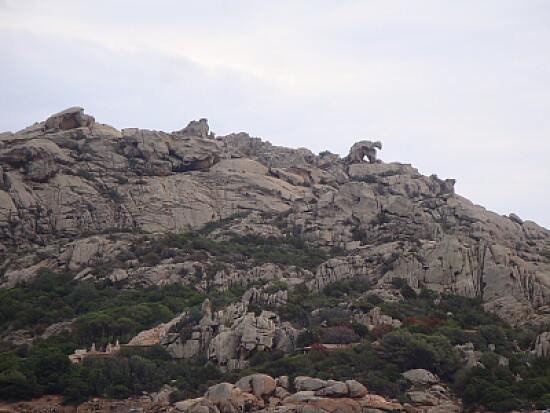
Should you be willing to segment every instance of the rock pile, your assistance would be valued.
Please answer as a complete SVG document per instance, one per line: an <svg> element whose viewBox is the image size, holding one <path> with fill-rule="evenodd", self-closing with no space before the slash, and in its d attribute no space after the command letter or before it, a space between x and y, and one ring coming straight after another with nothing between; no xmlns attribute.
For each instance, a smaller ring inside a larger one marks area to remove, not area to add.
<svg viewBox="0 0 550 413"><path fill-rule="evenodd" d="M249 358L256 352L277 350L287 353L294 348L298 331L287 322L281 322L279 316L273 312L263 310L258 316L248 310L251 300L255 298L255 293L249 291L241 301L230 305L223 310L213 311L208 298L202 306L202 317L196 325L182 327L176 323L160 342L165 346L172 357L190 359L204 356L211 362L223 369L239 369L245 367Z"/></svg>
<svg viewBox="0 0 550 413"><path fill-rule="evenodd" d="M175 403L172 413L238 413L247 411L251 412L280 413L313 413L317 412L330 413L356 413L401 412L418 412L413 406L393 402L374 394L370 394L364 385L354 380L341 381L325 380L302 376L296 377L293 384L294 393L290 387L288 377L284 376L276 378L263 374L252 374L241 379L234 384L223 383L210 387L202 398L191 399Z"/></svg>
<svg viewBox="0 0 550 413"><path fill-rule="evenodd" d="M412 384L406 394L419 411L433 413L460 413L462 409L458 400L452 397L448 388L441 383L438 376L424 369L412 369L401 374Z"/></svg>

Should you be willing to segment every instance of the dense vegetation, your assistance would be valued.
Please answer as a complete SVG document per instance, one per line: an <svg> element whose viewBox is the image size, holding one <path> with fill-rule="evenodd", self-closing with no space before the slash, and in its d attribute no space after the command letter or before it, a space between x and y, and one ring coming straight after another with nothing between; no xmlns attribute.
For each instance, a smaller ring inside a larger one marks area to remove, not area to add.
<svg viewBox="0 0 550 413"><path fill-rule="evenodd" d="M292 288L281 282L271 283L266 291L289 290L288 304L275 308L252 306L251 311L274 310L285 320L303 328L297 343L298 347L311 347L310 353L283 357L277 352L257 352L246 370L224 373L200 360L193 361L173 361L161 346L124 348L113 358L87 357L82 365L71 364L66 356L77 348L95 342L99 346L118 340L125 343L138 332L168 320L185 310L195 311L207 296L217 308L240 298L248 287L236 286L225 292L179 285L124 288L106 278L93 281L75 281L72 274L42 269L34 280L0 292L0 330L28 329L38 338L52 323L74 319L73 328L36 341L33 346L0 343L0 399L24 399L46 394L63 394L71 402L94 396L122 398L145 391L155 391L164 383L172 382L180 389L171 396L178 399L201 395L210 384L222 381L232 381L250 372L263 372L273 375L308 375L324 378L343 379L354 378L364 383L373 391L405 401L404 391L408 385L400 372L413 368L425 368L437 374L463 398L464 405L472 410L488 409L499 411L535 406L539 408L550 408L550 358L532 358L526 351L532 347L537 331L513 329L495 315L485 311L477 300L451 295L438 295L424 287L415 291L402 279L393 280L393 287L404 299L397 302L385 302L371 291L371 280L362 277L332 283L318 293L311 293L303 283ZM307 247L297 238L264 238L226 233L218 242L206 236L221 225L211 225L201 232L152 238L142 245L134 245L123 260L138 260L141 265L153 265L167 258L205 262L207 278L228 264L260 265L267 262L312 269L329 257L325 252ZM379 326L371 330L353 320L353 314L359 311L365 313L378 306L383 313L401 321L401 328ZM483 352L480 366L465 370L456 346L472 343L476 350ZM349 344L348 348L329 352L322 344Z"/></svg>
<svg viewBox="0 0 550 413"><path fill-rule="evenodd" d="M254 234L246 235L226 234L227 240L215 241L197 232L192 232L179 235L169 234L164 239L158 240L146 250L134 250L141 256L149 256L143 261L148 261L176 256L192 258L202 262L211 256L218 263L229 263L239 265L246 263L257 266L267 263L273 263L283 265L292 265L313 271L319 265L330 257L322 250L308 247L300 238L291 236L283 237L262 237Z"/></svg>
<svg viewBox="0 0 550 413"><path fill-rule="evenodd" d="M15 288L0 291L0 328L4 329L11 325L11 329L32 328L35 334L41 334L48 325L64 320L75 318L76 334L74 339L77 344L89 344L94 341L99 345L118 339L124 341L144 329L150 328L159 323L170 320L174 315L199 304L205 299L206 295L198 293L190 287L180 285L139 287L128 289L124 289L107 280L96 282L89 281L79 282L72 279L72 274L57 273L45 268L40 270L38 276L29 283L21 283Z"/></svg>

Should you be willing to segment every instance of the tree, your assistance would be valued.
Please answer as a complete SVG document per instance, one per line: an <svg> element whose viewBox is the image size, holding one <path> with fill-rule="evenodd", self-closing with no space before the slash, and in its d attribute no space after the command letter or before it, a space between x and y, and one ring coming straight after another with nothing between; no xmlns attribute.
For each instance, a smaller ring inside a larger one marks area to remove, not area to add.
<svg viewBox="0 0 550 413"><path fill-rule="evenodd" d="M30 354L28 358L24 361L25 370L34 375L39 383L44 389L44 393L49 394L57 394L61 393L63 389L62 382L63 375L69 372L71 363L67 356L58 347L42 344L35 347Z"/></svg>
<svg viewBox="0 0 550 413"><path fill-rule="evenodd" d="M26 376L20 371L15 369L11 369L0 373L0 399L10 400L11 399L28 399L42 395L42 389L38 384L35 376L32 375Z"/></svg>
<svg viewBox="0 0 550 413"><path fill-rule="evenodd" d="M350 327L342 326L337 326L326 328L321 330L320 339L321 342L327 344L349 344L359 341L359 336Z"/></svg>
<svg viewBox="0 0 550 413"><path fill-rule="evenodd" d="M423 368L431 371L441 376L446 379L451 379L460 365L460 360L457 351L444 336L427 336L420 334L413 335L407 332L397 331L385 335L380 339L379 344L383 358L395 364L400 367L401 371L418 368Z"/></svg>

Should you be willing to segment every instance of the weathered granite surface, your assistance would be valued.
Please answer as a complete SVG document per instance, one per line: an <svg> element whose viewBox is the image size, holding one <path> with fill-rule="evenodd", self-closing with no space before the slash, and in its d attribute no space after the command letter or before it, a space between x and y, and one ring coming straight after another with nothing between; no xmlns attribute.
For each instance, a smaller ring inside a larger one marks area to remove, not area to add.
<svg viewBox="0 0 550 413"><path fill-rule="evenodd" d="M305 281L313 292L331 282L357 276L367 277L380 287L395 277L405 278L414 287L421 284L437 291L481 298L485 306L513 324L550 322L550 231L514 215L499 216L454 193L454 180L423 176L412 165L363 161L364 153L355 156L352 163L330 152L317 155L306 149L280 148L244 133L215 137L209 131L206 119L194 121L180 131L169 133L137 129L120 130L99 123L80 108L71 108L19 132L0 134L0 249L5 258L0 265L0 285L9 287L32 276L43 266L78 272L80 278L91 277L89 268L126 253L139 234L105 236L99 233L110 228L129 228L157 233L197 230L208 223L243 212L250 215L233 221L211 236L223 237L223 231L264 236L283 236L283 231L266 216L275 216L311 247L345 250L345 256L329 260L312 272L269 266L242 269L234 266L216 273L213 279L196 282L195 270L204 263L163 261L152 267L139 267L139 263L113 268L109 276L113 281L133 284L192 283L202 289L207 281L224 290L234 283L245 284L255 279L269 280L284 279L291 284ZM371 141L372 149L382 147Z"/></svg>

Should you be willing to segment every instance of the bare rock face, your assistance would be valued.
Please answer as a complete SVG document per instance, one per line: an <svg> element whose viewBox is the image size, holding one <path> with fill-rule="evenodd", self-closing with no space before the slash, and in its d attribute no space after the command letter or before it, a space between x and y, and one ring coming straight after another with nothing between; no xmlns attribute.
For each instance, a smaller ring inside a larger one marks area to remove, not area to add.
<svg viewBox="0 0 550 413"><path fill-rule="evenodd" d="M550 356L550 332L547 331L537 336L535 343L535 347L533 351L534 355L538 357L545 357Z"/></svg>
<svg viewBox="0 0 550 413"><path fill-rule="evenodd" d="M439 378L434 374L427 370L423 369L413 369L404 372L402 374L406 379L410 381L414 384L421 385L431 385L436 384L440 382Z"/></svg>
<svg viewBox="0 0 550 413"><path fill-rule="evenodd" d="M246 376L237 381L235 385L243 391L245 392L252 393L254 396L259 397L269 396L275 392L277 385L276 380L270 376L265 374L251 374L253 375Z"/></svg>
<svg viewBox="0 0 550 413"><path fill-rule="evenodd" d="M355 321L366 326L371 330L376 326L385 325L397 328L401 327L401 320L394 319L390 316L382 314L380 307L375 307L370 311L366 314L355 314Z"/></svg>
<svg viewBox="0 0 550 413"><path fill-rule="evenodd" d="M272 312L263 310L259 316L247 311L254 294L248 293L243 297L243 301L230 305L226 309L212 312L208 301L203 304L203 316L197 325L193 326L191 335L187 338L182 336L178 331L179 325L175 325L161 342L174 358L195 358L201 355L222 368L234 369L246 366L248 360L255 352L262 351L278 350L289 353L293 348L298 332L288 323L282 323L278 315ZM238 383L242 386L246 387L243 381Z"/></svg>
<svg viewBox="0 0 550 413"><path fill-rule="evenodd" d="M209 133L209 129L207 119L202 118L197 121L191 121L185 128L178 132L175 132L176 135L193 136L205 139L208 138L213 138L213 136Z"/></svg>
<svg viewBox="0 0 550 413"><path fill-rule="evenodd" d="M161 343L167 335L171 328L182 320L187 314L185 312L166 323L162 323L151 329L142 331L128 342L128 346L149 346Z"/></svg>
<svg viewBox="0 0 550 413"><path fill-rule="evenodd" d="M44 139L34 139L23 144L15 145L5 150L0 151L0 161L14 168L24 168L26 178L32 181L39 182L46 182L58 172L62 164L68 165L74 163L72 159L64 153L58 145L51 141Z"/></svg>
<svg viewBox="0 0 550 413"><path fill-rule="evenodd" d="M79 107L72 107L53 115L46 120L44 127L44 131L62 131L82 127L89 127L93 125L95 121L94 117L84 114L83 108Z"/></svg>
<svg viewBox="0 0 550 413"><path fill-rule="evenodd" d="M423 412L461 412L462 410L459 400L452 396L448 388L441 384L439 378L434 374L424 369L412 369L401 374L412 383L406 394L417 409Z"/></svg>
<svg viewBox="0 0 550 413"><path fill-rule="evenodd" d="M303 391L316 391L321 389L327 386L327 381L323 380L306 376L297 376L294 381L294 387L298 392Z"/></svg>
<svg viewBox="0 0 550 413"><path fill-rule="evenodd" d="M229 383L220 383L209 388L203 398L210 400L218 409L222 413L236 413L244 411L245 401L241 389L234 385Z"/></svg>
<svg viewBox="0 0 550 413"><path fill-rule="evenodd" d="M363 397L368 394L368 391L366 387L361 383L355 380L346 380L345 383L348 389L348 391L349 397L354 398L359 398Z"/></svg>

